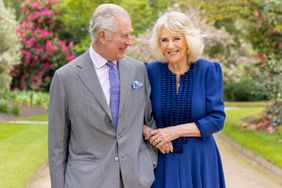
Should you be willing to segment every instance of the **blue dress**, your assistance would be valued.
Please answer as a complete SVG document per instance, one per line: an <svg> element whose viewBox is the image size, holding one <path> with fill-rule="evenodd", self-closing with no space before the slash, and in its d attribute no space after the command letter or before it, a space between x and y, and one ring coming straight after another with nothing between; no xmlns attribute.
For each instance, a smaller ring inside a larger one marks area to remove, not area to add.
<svg viewBox="0 0 282 188"><path fill-rule="evenodd" d="M153 112L158 128L163 128L170 126L191 122L195 122L201 134L201 137L190 137L180 138L173 141L174 152L169 154L163 154L159 152L158 165L155 171L155 181L152 187L155 188L225 188L225 183L222 165L220 155L216 144L212 134L222 129L224 124L225 117L224 108L224 104L222 100L222 91L223 87L222 78L222 70L218 63L201 59L191 65L190 69L184 74L180 76L180 86L178 94L176 90L176 76L168 69L168 65L160 62L155 62L146 64L148 74L152 88L151 97Z"/></svg>

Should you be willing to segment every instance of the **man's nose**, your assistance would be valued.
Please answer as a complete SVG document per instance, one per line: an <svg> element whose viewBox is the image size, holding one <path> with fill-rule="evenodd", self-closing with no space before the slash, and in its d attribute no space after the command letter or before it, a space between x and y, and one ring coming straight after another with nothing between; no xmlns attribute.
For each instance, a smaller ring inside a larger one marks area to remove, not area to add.
<svg viewBox="0 0 282 188"><path fill-rule="evenodd" d="M126 44L129 46L133 45L132 44L132 37L133 36L129 35L126 40Z"/></svg>

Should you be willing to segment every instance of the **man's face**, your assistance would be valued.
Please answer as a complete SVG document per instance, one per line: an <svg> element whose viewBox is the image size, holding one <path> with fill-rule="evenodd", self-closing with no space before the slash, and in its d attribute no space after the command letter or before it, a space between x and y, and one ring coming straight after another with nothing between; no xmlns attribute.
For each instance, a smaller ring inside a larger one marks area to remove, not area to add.
<svg viewBox="0 0 282 188"><path fill-rule="evenodd" d="M105 51L106 49L105 55L107 60L117 61L125 56L125 52L128 46L130 46L132 43L131 34L132 30L131 21L129 17L125 16L121 16L117 18L117 31L112 33L112 35L110 37L106 38L105 45Z"/></svg>

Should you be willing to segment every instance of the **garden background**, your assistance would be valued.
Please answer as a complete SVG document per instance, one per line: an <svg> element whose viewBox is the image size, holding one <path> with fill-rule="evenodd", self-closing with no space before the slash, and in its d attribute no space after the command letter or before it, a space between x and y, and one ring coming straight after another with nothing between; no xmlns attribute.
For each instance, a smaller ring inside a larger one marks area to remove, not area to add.
<svg viewBox="0 0 282 188"><path fill-rule="evenodd" d="M224 74L224 98L227 107L236 107L227 110L227 118L223 134L233 141L261 156L279 168L282 168L282 55L282 2L278 0L210 0L199 1L193 0L116 0L110 1L94 0L0 0L0 121L0 187L24 187L35 172L47 159L47 111L49 98L48 90L54 71L85 51L90 45L91 40L88 33L89 21L96 6L102 3L113 3L118 4L127 9L131 15L134 30L133 35L133 44L128 51L128 55L144 62L154 61L148 42L152 26L160 14L167 11L181 11L191 17L195 24L202 32L205 42L205 50L204 57L221 63Z"/></svg>

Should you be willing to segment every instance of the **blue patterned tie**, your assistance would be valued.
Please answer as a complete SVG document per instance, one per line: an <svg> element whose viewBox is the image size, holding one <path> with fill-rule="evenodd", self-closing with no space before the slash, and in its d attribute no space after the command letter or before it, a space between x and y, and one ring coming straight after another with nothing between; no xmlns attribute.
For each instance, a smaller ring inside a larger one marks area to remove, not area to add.
<svg viewBox="0 0 282 188"><path fill-rule="evenodd" d="M116 66L110 61L109 60L106 64L109 68L109 73L110 91L110 106L112 117L113 122L115 127L117 127L118 120L119 106L120 88L120 83L118 71Z"/></svg>

